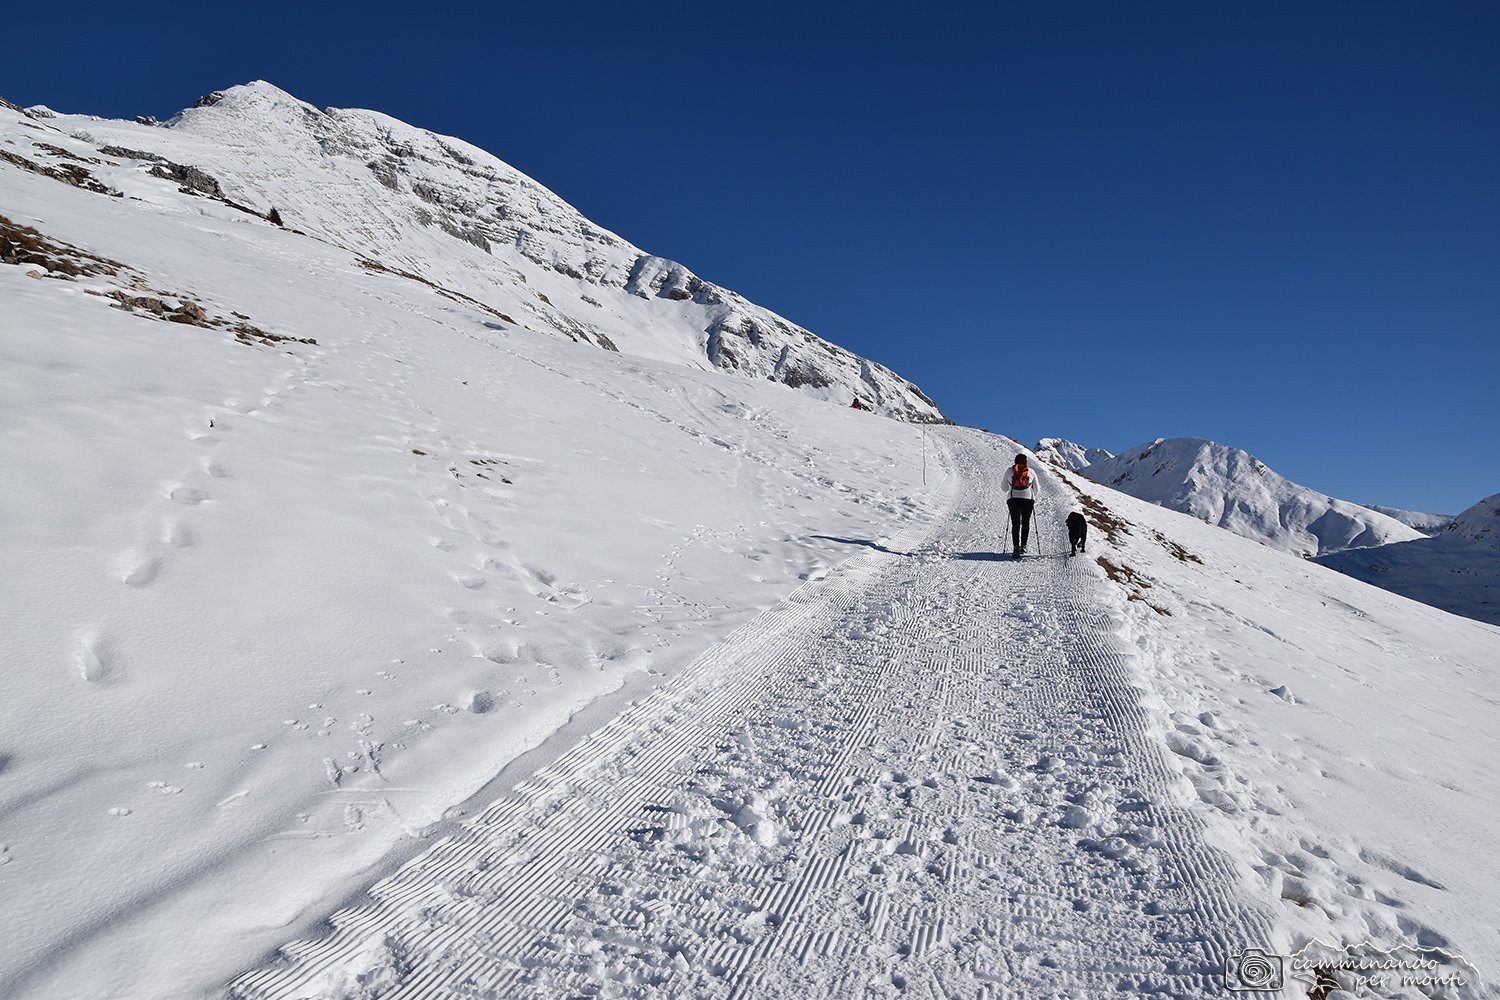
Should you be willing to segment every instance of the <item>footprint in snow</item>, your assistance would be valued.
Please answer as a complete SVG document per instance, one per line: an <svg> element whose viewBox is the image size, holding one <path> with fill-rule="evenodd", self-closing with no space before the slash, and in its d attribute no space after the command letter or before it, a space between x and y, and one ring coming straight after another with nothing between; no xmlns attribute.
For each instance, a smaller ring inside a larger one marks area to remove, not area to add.
<svg viewBox="0 0 1500 1000"><path fill-rule="evenodd" d="M115 568L117 577L123 583L132 587L144 587L155 581L163 566L163 560L138 550L129 550L117 557Z"/></svg>
<svg viewBox="0 0 1500 1000"><path fill-rule="evenodd" d="M191 530L187 525L177 518L168 518L163 521L161 529L161 537L163 542L175 548L186 548L194 545L195 540Z"/></svg>
<svg viewBox="0 0 1500 1000"><path fill-rule="evenodd" d="M97 631L90 627L80 631L77 637L78 645L75 655L75 664L84 680L91 683L96 683L105 681L118 671L120 660L111 642L98 635Z"/></svg>
<svg viewBox="0 0 1500 1000"><path fill-rule="evenodd" d="M188 486L179 482L170 482L162 484L162 492L165 497L176 503L187 505L194 505L206 502L210 499L209 494L197 488Z"/></svg>

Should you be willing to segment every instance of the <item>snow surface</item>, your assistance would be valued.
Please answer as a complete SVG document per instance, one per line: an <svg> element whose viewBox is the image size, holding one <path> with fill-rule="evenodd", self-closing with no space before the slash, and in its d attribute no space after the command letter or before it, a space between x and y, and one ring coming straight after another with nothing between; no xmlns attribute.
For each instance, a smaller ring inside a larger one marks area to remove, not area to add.
<svg viewBox="0 0 1500 1000"><path fill-rule="evenodd" d="M1328 555L1317 559L1322 564L1383 588L1460 615L1500 625L1500 493L1483 500L1455 518L1449 519L1444 530L1433 537Z"/></svg>
<svg viewBox="0 0 1500 1000"><path fill-rule="evenodd" d="M1421 538L1421 532L1392 518L1357 504L1332 498L1286 479L1243 450L1200 439L1175 437L1137 446L1116 457L1092 461L1085 471L1089 478L1135 496L1225 528L1284 551L1309 556Z"/></svg>
<svg viewBox="0 0 1500 1000"><path fill-rule="evenodd" d="M1113 453L1101 448L1086 447L1062 438L1042 438L1035 446L1033 450L1038 457L1071 470L1078 471L1096 462L1114 457Z"/></svg>
<svg viewBox="0 0 1500 1000"><path fill-rule="evenodd" d="M727 378L696 356L645 357L684 327L642 318L641 354L618 354L497 319L489 306L359 262L363 251L289 231L120 160L83 164L124 198L0 162L0 213L95 270L68 278L39 264L0 264L0 566L0 639L7 656L0 736L0 998L350 997L446 995L559 996L559 989L624 996L1219 996L1224 959L1249 946L1287 953L1313 942L1434 951L1487 977L1447 996L1491 996L1500 958L1500 842L1496 841L1500 629L1445 613L1043 464L1036 559L1005 559L998 475L1019 446L998 435L890 421L762 379ZM114 124L61 118L76 139L19 114L1 117L0 148L50 167L98 154ZM1061 556L1061 517L1081 504L1094 524L1086 555ZM1492 542L1484 512L1462 522ZM188 301L223 325L193 325Z"/></svg>

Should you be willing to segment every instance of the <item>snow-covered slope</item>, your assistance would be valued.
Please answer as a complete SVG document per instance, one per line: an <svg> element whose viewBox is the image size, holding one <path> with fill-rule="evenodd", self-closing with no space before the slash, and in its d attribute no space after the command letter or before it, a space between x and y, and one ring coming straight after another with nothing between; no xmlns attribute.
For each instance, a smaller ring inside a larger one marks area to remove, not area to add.
<svg viewBox="0 0 1500 1000"><path fill-rule="evenodd" d="M920 429L759 379L739 378L536 334L428 285L361 265L369 253L302 236L99 153L97 147L8 110L0 112L0 640L5 666L0 715L0 997L196 996L280 940L281 928L345 894L392 849L430 834L452 808L576 716L661 678L806 580L923 514ZM694 304L638 299L647 347L649 310Z"/></svg>
<svg viewBox="0 0 1500 1000"><path fill-rule="evenodd" d="M739 973L747 996L1163 995L1175 981L1221 990L1202 927L1220 944L1290 950L1313 940L1451 949L1485 970L1500 968L1494 769L1500 633L1044 466L1036 561L1005 561L994 475L1016 443L956 427L929 433L769 383L529 332L471 293L367 266L368 254L289 231L191 188L201 176L101 153L102 142L8 110L0 119L0 638L5 655L0 744L0 997L150 1000L209 997L419 852L458 840L459 823L577 747L606 770L577 774L583 795L538 782L509 803L525 847L434 875L406 932L450 942L442 919L474 916L462 956L490 975L550 905L599 923L572 939L554 924L526 939L614 995L653 999L670 976L723 998ZM364 972L467 971L439 947L418 955L377 934L378 952L333 963L323 997L373 996L385 987ZM574 849L588 896L551 895L523 913L498 886L528 888L560 844ZM618 773L655 766L686 787L602 825ZM1069 480L1095 523L1088 557L1058 557ZM1266 940L1227 939L1227 906L1273 915ZM670 945L672 933L738 950L745 964L717 967ZM627 705L661 706L696 661L701 700L672 701L634 728ZM785 916L798 903L844 921L816 938ZM1474 546L1495 538L1484 511L1462 520Z"/></svg>
<svg viewBox="0 0 1500 1000"><path fill-rule="evenodd" d="M43 123L91 140L85 154L106 161L87 166L107 186L121 186L109 164L173 175L184 187L267 215L274 208L285 225L352 252L366 268L402 275L489 307L493 321L644 357L778 382L847 406L855 399L876 410L908 420L941 421L939 409L920 390L888 369L837 347L674 262L647 253L588 221L551 191L484 151L455 138L439 136L373 111L314 108L267 83L256 82L209 95L162 126L60 114ZM45 164L56 158L23 142L15 152Z"/></svg>
<svg viewBox="0 0 1500 1000"><path fill-rule="evenodd" d="M1077 472L1093 463L1114 457L1112 453L1104 449L1083 446L1068 440L1059 438L1041 438L1033 449L1037 457Z"/></svg>
<svg viewBox="0 0 1500 1000"><path fill-rule="evenodd" d="M1289 552L1302 555L1316 555L1421 538L1420 532L1388 516L1359 505L1326 496L1284 478L1245 451L1199 438L1162 439L1130 449L1116 457L1094 461L1083 471L1089 478L1131 495L1192 516Z"/></svg>
<svg viewBox="0 0 1500 1000"><path fill-rule="evenodd" d="M1371 509L1391 517L1429 536L1436 536L1445 530L1454 520L1454 515L1437 514L1413 511L1372 504L1365 504Z"/></svg>
<svg viewBox="0 0 1500 1000"><path fill-rule="evenodd" d="M1447 523L1447 528L1433 537L1332 554L1318 558L1318 562L1364 581L1459 615L1500 625L1500 493L1484 499Z"/></svg>

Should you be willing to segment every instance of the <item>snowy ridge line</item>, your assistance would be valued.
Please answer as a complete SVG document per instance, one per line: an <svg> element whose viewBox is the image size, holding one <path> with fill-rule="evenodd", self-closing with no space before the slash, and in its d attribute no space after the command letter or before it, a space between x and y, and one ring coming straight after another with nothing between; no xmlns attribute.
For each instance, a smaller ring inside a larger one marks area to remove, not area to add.
<svg viewBox="0 0 1500 1000"><path fill-rule="evenodd" d="M691 741L691 734L708 730L740 701L754 691L764 676L788 658L787 648L730 682L719 680L719 669L751 662L761 647L792 631L801 635L825 626L856 599L866 581L892 557L872 549L850 557L822 580L810 580L687 667L670 684L622 712L594 734L463 825L459 832L437 843L370 890L370 903L341 910L328 920L333 932L323 938L287 944L278 963L240 977L228 987L230 997L252 1000L297 996L314 980L371 947L367 936L412 933L421 937L414 945L429 950L446 948L459 930L436 928L424 933L418 907L434 890L482 858L493 857L504 843L519 844L525 824L550 805L555 819L564 807L553 804L591 786L586 776L642 732L676 728L654 751L644 775L657 776ZM925 541L956 497L959 482L938 456L942 479L932 491L933 517L907 525L887 541L887 546L907 550ZM537 837L525 839L530 865L542 866L530 883L555 874L565 844L579 832L560 821L549 827L544 817ZM502 922L515 929L498 940L511 941L527 933L547 900L538 897L531 910L509 915L501 906L481 929L499 935ZM616 814L592 816L587 832L590 847L610 836ZM633 801L620 787L594 787L622 811ZM411 982L400 996L428 996L420 982ZM483 878L467 886L480 893L491 887ZM566 910L567 900L553 900L551 910ZM496 882L505 875L505 866L494 868ZM697 721L682 710L691 704Z"/></svg>

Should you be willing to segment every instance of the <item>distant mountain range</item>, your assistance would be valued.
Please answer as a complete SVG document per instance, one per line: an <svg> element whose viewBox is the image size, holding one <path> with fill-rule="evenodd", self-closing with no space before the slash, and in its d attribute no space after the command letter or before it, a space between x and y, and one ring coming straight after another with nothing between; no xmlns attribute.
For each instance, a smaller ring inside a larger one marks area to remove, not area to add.
<svg viewBox="0 0 1500 1000"><path fill-rule="evenodd" d="M1112 453L1104 449L1087 447L1061 438L1042 438L1033 449L1038 457L1074 471L1081 471L1093 463L1114 457Z"/></svg>
<svg viewBox="0 0 1500 1000"><path fill-rule="evenodd" d="M1382 546L1377 548L1344 551L1319 557L1317 562L1366 582L1457 614L1500 626L1500 493L1482 500L1450 521L1436 536Z"/></svg>
<svg viewBox="0 0 1500 1000"><path fill-rule="evenodd" d="M1429 536L1435 536L1444 531L1455 519L1454 515L1437 514L1418 512L1372 504L1366 504L1371 509L1387 515Z"/></svg>
<svg viewBox="0 0 1500 1000"><path fill-rule="evenodd" d="M1243 450L1198 438L1162 439L1130 449L1119 456L1092 461L1082 472L1093 480L1298 555L1314 556L1355 548L1366 548L1425 537L1417 529L1362 505L1333 498L1286 479Z"/></svg>
<svg viewBox="0 0 1500 1000"><path fill-rule="evenodd" d="M1457 517L1362 505L1333 498L1286 479L1243 450L1196 438L1159 439L1115 455L1058 438L1043 438L1033 450L1041 457L1130 495L1176 510L1287 552L1303 556L1374 585L1467 617L1500 625L1500 494L1487 498Z"/></svg>

